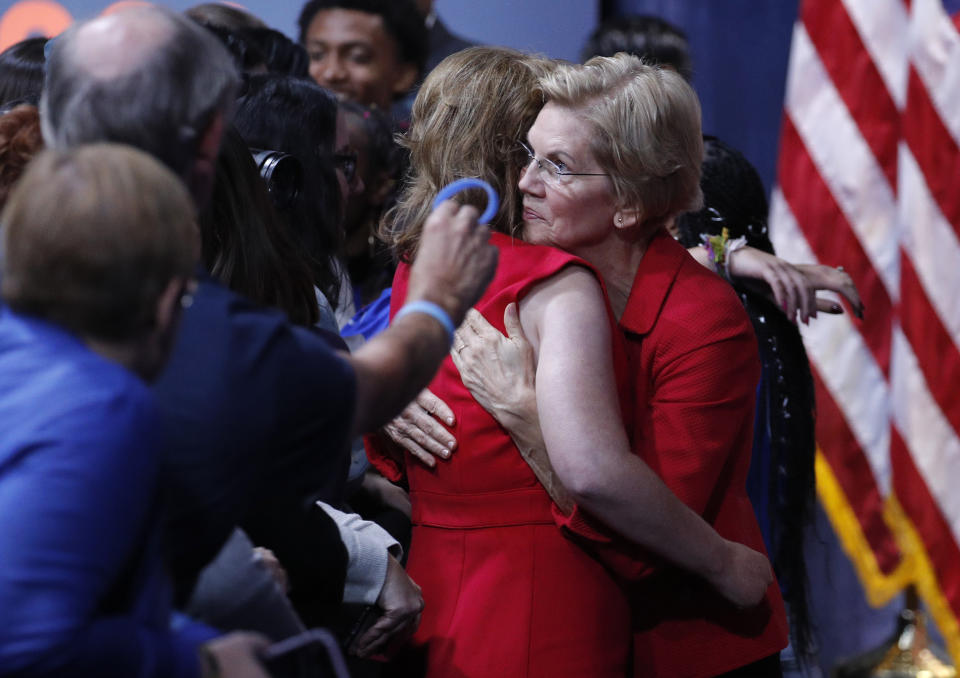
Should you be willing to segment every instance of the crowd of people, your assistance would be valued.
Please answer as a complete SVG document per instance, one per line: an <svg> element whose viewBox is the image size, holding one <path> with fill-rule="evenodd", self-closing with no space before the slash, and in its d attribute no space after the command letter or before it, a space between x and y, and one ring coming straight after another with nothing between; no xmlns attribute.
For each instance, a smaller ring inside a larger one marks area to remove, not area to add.
<svg viewBox="0 0 960 678"><path fill-rule="evenodd" d="M601 26L581 66L496 47L473 46L444 28L427 0L309 0L299 13L299 45L235 6L208 2L180 14L157 6L131 8L76 24L57 37L28 39L0 53L0 445L0 676L267 676L269 647L317 626L333 630L356 676L778 676L788 639L802 655L809 645L800 534L811 500L813 392L796 324L843 309L815 292L833 290L862 314L856 291L842 268L789 265L768 246L763 188L742 155L703 133L683 34L653 19ZM478 224L487 197L473 189L435 206L439 189L460 178L482 178L500 197L494 216Z"/></svg>

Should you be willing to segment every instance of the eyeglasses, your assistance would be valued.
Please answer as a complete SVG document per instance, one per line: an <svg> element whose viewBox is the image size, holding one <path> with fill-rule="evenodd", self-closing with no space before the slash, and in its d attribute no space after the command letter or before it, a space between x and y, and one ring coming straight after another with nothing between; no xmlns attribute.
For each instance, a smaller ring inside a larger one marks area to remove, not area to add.
<svg viewBox="0 0 960 678"><path fill-rule="evenodd" d="M356 175L358 156L357 152L338 152L333 154L334 165L343 172L345 179L348 184L352 183Z"/></svg>
<svg viewBox="0 0 960 678"><path fill-rule="evenodd" d="M536 156L531 148L521 141L520 145L527 154L529 159L526 167L524 171L528 168L531 162L536 164L539 172L539 177L544 181L554 185L561 185L564 181L564 177L575 176L610 176L606 173L581 173L571 172L564 167L548 159L541 159Z"/></svg>

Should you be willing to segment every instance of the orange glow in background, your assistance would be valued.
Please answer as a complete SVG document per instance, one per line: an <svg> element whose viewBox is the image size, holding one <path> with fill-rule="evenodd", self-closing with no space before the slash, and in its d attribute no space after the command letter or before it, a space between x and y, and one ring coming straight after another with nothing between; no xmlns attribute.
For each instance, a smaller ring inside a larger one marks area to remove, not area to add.
<svg viewBox="0 0 960 678"><path fill-rule="evenodd" d="M5 49L11 45L26 38L39 35L50 37L56 36L72 23L73 17L60 3L49 0L23 0L16 3L0 17L0 50Z"/></svg>
<svg viewBox="0 0 960 678"><path fill-rule="evenodd" d="M73 16L61 3L50 0L22 0L15 3L0 16L0 51L21 40L36 36L54 37L67 28L73 21ZM122 0L110 4L102 10L102 14L109 14L126 8L152 4L144 0ZM224 4L245 10L244 5L234 2L224 2Z"/></svg>

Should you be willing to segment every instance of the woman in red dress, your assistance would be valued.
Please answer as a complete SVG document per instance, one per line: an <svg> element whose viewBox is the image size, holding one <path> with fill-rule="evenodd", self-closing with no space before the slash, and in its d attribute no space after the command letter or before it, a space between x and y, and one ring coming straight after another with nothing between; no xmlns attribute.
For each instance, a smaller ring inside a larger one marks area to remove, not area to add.
<svg viewBox="0 0 960 678"><path fill-rule="evenodd" d="M551 463L578 501L626 537L694 573L736 604L748 605L762 599L772 580L768 563L760 553L721 538L695 513L682 504L631 449L628 437L634 407L625 350L599 278L586 262L566 252L516 241L522 210L513 187L531 163L522 141L543 102L535 79L548 65L509 50L476 47L448 58L429 75L416 100L408 139L413 175L399 205L388 217L395 247L408 260L416 256L418 233L438 189L458 177L479 176L498 188L504 202L491 225L501 258L497 276L475 309L502 330L505 307L517 303L517 321L531 340L537 363L536 395L545 436ZM421 626L398 672L409 676L415 670L434 676L624 676L629 670L630 619L626 598L606 567L564 535L556 522L580 520L577 514L565 519L504 429L470 396L451 360L446 360L431 388L454 409L458 454L432 468L410 463L381 437L370 444L371 461L393 481L406 477L411 493L414 529L408 569L423 589L425 607ZM566 248L598 246L610 234L600 227L635 218L620 208L610 178L586 153L565 172L537 157L538 175L555 167L558 190L573 210L555 224L558 243ZM692 165L668 208L674 214L697 202L700 155L698 114L661 140L665 147L677 146L679 133L691 138L683 161ZM402 308L408 267L401 262L394 285L392 313ZM688 87L681 104L697 106Z"/></svg>

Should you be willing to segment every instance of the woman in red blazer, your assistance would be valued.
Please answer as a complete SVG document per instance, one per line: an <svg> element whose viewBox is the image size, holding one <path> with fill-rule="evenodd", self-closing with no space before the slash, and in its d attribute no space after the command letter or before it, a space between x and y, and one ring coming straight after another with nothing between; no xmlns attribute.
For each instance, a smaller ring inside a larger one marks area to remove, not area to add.
<svg viewBox="0 0 960 678"><path fill-rule="evenodd" d="M674 217L671 198L689 182L698 187L699 163L657 150L648 139L677 135L676 128L687 124L699 138L699 130L682 117L699 117L699 110L674 103L685 96L683 79L667 71L645 69L636 58L621 56L591 60L585 66L561 65L542 81L547 102L527 136L534 151L559 160L586 133L599 167L610 175L621 209L615 221L588 227L578 213L577 232L591 233L596 227L597 236L570 243L563 229L571 207L541 179L543 173L528 171L518 184L524 196L524 237L532 243L560 245L592 263L603 274L627 347L636 405L632 435L634 450L656 471L678 497L703 516L724 536L763 551L762 536L744 487L752 448L754 400L760 370L755 339L747 316L730 286L694 261L665 231L666 222ZM732 606L685 571L659 566L639 552L630 559L612 559L632 581L635 675L709 677L760 662L756 669L766 675L779 674L777 655L786 644L787 624L777 585L770 585L763 604L745 611ZM584 520L567 523L573 533L594 539L604 533ZM551 415L541 409L541 421Z"/></svg>

